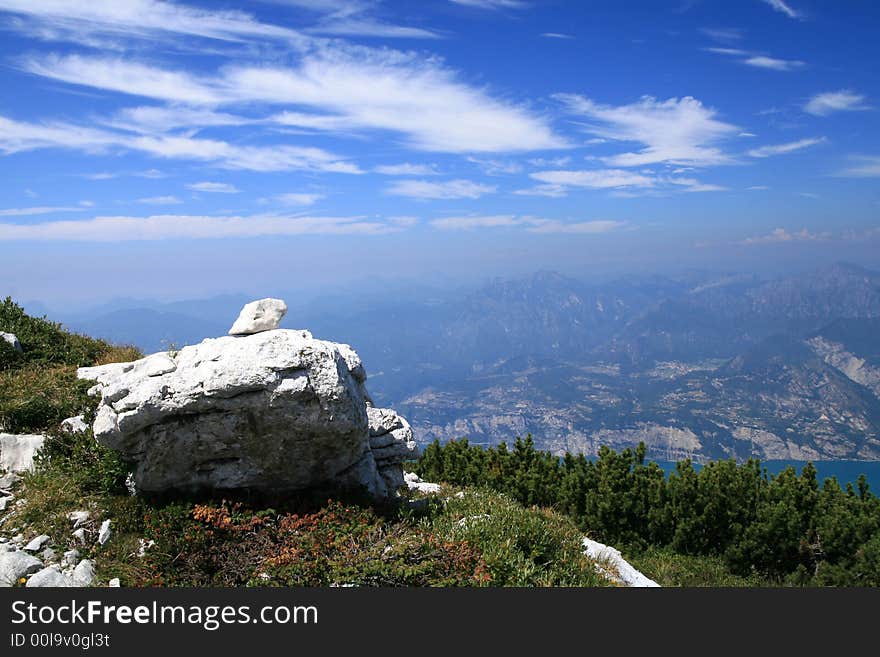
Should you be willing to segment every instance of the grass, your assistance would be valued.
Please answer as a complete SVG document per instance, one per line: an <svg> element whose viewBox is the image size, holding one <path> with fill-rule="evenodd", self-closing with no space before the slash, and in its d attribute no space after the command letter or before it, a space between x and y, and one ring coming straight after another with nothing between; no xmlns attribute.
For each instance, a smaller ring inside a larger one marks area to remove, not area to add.
<svg viewBox="0 0 880 657"><path fill-rule="evenodd" d="M686 555L678 553L669 548L657 547L650 547L638 553L626 554L625 558L636 568L662 586L667 587L755 587L778 586L779 582L771 580L757 574L746 576L736 575L730 571L722 557L697 555Z"/></svg>
<svg viewBox="0 0 880 657"><path fill-rule="evenodd" d="M1 528L5 534L22 533L26 540L43 532L51 536L56 553L73 548L96 561L99 583L118 576L125 586L590 586L607 584L580 548L581 534L572 520L549 510L524 507L497 492L445 488L438 497L406 499L380 506L354 498L317 500L309 496L291 497L269 507L244 500L196 498L167 501L131 496L125 486L126 468L113 451L96 444L90 432L71 434L57 433L50 435L32 473L25 474L16 493L24 501L7 516ZM85 545L73 536L69 512L89 510ZM111 519L112 539L102 546L95 542L100 522ZM141 541L155 541L155 546L138 557Z"/></svg>

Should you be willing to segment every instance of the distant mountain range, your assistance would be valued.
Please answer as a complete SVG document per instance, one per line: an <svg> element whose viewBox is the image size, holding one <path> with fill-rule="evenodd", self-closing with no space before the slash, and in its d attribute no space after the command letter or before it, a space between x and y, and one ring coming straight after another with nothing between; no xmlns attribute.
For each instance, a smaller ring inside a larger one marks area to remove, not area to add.
<svg viewBox="0 0 880 657"><path fill-rule="evenodd" d="M539 445L557 451L595 452L602 443L619 448L645 440L654 459L760 456L766 459L880 459L880 273L845 263L770 281L751 276L692 272L676 277L629 277L594 285L545 271L520 280L496 280L476 291L333 300L298 308L286 318L287 325L308 328L317 336L354 345L370 373L369 387L378 403L393 406L410 419L421 442L462 436L492 444L531 432ZM119 302L90 317L70 318L66 323L73 329L154 350L223 334L247 297L229 296L203 301L125 306Z"/></svg>

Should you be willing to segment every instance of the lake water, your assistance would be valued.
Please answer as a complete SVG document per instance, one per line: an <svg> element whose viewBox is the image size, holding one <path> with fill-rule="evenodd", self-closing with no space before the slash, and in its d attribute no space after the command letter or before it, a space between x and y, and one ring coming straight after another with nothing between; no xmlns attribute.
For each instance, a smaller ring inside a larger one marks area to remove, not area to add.
<svg viewBox="0 0 880 657"><path fill-rule="evenodd" d="M860 474L865 474L871 490L876 495L880 495L880 462L850 461L814 461L813 464L817 471L817 478L820 484L827 478L836 477L843 488L847 482L855 483ZM783 461L771 460L761 462L761 466L772 474L777 474L792 465L799 474L807 462L802 461ZM667 473L674 471L676 463L672 462L654 461ZM694 465L697 470L701 467L698 463Z"/></svg>

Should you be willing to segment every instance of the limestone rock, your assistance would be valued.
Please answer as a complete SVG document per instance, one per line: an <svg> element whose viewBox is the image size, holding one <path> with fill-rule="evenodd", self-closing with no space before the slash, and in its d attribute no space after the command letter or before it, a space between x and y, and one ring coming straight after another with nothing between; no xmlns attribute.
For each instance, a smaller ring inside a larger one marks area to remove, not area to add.
<svg viewBox="0 0 880 657"><path fill-rule="evenodd" d="M84 419L84 415L78 415L66 419L61 422L61 429L68 433L80 433L88 430L88 426Z"/></svg>
<svg viewBox="0 0 880 657"><path fill-rule="evenodd" d="M119 578L112 578L108 583L108 587L114 588L118 588L121 587L121 582Z"/></svg>
<svg viewBox="0 0 880 657"><path fill-rule="evenodd" d="M40 570L31 576L26 583L26 588L37 588L52 587L54 588L75 586L71 579L65 576L57 565L51 565Z"/></svg>
<svg viewBox="0 0 880 657"><path fill-rule="evenodd" d="M596 568L612 581L627 587L659 587L659 584L652 580L636 569L623 558L619 550L585 537L583 539L584 554L597 561Z"/></svg>
<svg viewBox="0 0 880 657"><path fill-rule="evenodd" d="M65 566L75 567L79 562L80 552L75 549L64 552L61 562L62 565Z"/></svg>
<svg viewBox="0 0 880 657"><path fill-rule="evenodd" d="M407 487L412 490L427 494L433 494L440 491L440 485L436 483L424 482L419 476L414 473L405 473L404 477Z"/></svg>
<svg viewBox="0 0 880 657"><path fill-rule="evenodd" d="M18 583L19 579L42 568L42 562L34 556L20 550L11 550L13 551L0 552L0 586L5 587L11 587Z"/></svg>
<svg viewBox="0 0 880 657"><path fill-rule="evenodd" d="M23 548L24 550L29 551L35 552L41 549L51 538L47 535L43 534L34 538L26 544Z"/></svg>
<svg viewBox="0 0 880 657"><path fill-rule="evenodd" d="M112 534L110 527L111 521L108 519L104 520L100 526L98 537L98 543L102 545L106 543L110 538Z"/></svg>
<svg viewBox="0 0 880 657"><path fill-rule="evenodd" d="M264 331L277 329L281 320L288 310L286 303L282 300L270 298L266 298L245 304L238 317L228 332L229 335L249 335Z"/></svg>
<svg viewBox="0 0 880 657"><path fill-rule="evenodd" d="M94 562L88 559L84 559L77 564L72 573L72 581L75 586L84 587L91 586L95 579L96 573L95 574Z"/></svg>
<svg viewBox="0 0 880 657"><path fill-rule="evenodd" d="M417 449L412 430L408 422L391 409L379 409L371 406L366 408L369 421L370 448L378 470L389 490L395 490L405 484L402 462L417 457Z"/></svg>
<svg viewBox="0 0 880 657"><path fill-rule="evenodd" d="M22 352L23 350L21 345L16 335L12 333L4 332L0 332L0 340L3 340L9 344L15 351Z"/></svg>
<svg viewBox="0 0 880 657"><path fill-rule="evenodd" d="M137 492L249 489L271 493L289 492L321 486L362 487L381 497L403 480L400 462L415 452L410 425L396 415L378 420L371 435L364 369L356 353L346 345L314 339L307 331L275 329L238 337L220 337L182 348L173 358L159 353L138 361L79 369L79 377L99 382L101 398L93 428L97 441L119 451L132 465Z"/></svg>
<svg viewBox="0 0 880 657"><path fill-rule="evenodd" d="M0 433L0 469L9 472L21 472L32 470L34 466L34 457L44 444L45 436L39 435L9 434Z"/></svg>
<svg viewBox="0 0 880 657"><path fill-rule="evenodd" d="M76 511L68 513L68 519L73 523L73 527L76 528L84 524L89 520L90 516L89 511Z"/></svg>

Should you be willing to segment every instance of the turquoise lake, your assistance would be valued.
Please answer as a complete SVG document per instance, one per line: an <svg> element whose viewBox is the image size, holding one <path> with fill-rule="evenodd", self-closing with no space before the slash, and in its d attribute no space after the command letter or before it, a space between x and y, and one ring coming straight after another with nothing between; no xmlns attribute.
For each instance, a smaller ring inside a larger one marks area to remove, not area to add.
<svg viewBox="0 0 880 657"><path fill-rule="evenodd" d="M812 463L817 471L820 484L825 478L836 477L842 486L850 482L855 483L860 474L865 474L872 492L880 496L880 462L850 461L816 461ZM808 463L804 461L780 461L773 460L761 462L762 467L772 474L776 474L790 466L794 467L798 473ZM675 462L655 461L667 474L675 469ZM700 464L695 464L695 470L700 468Z"/></svg>

